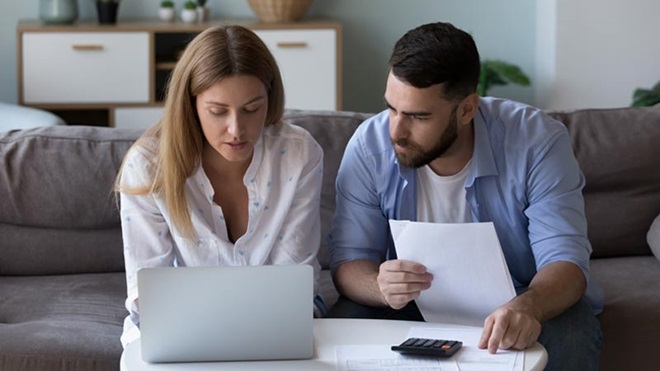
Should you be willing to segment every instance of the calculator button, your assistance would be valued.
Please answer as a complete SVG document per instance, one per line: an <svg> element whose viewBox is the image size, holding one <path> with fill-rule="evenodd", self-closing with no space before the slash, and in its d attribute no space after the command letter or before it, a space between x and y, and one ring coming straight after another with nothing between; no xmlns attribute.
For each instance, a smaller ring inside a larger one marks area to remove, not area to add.
<svg viewBox="0 0 660 371"><path fill-rule="evenodd" d="M404 346L409 346L415 343L418 339L416 338L411 338L405 341L405 342L400 345Z"/></svg>
<svg viewBox="0 0 660 371"><path fill-rule="evenodd" d="M426 339L417 339L417 341L411 346L420 346L426 342L428 340Z"/></svg>

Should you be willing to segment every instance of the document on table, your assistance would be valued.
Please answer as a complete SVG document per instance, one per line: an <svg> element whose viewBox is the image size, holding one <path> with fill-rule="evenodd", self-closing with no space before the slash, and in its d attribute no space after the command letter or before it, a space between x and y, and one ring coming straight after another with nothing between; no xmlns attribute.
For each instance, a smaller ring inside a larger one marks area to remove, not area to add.
<svg viewBox="0 0 660 371"><path fill-rule="evenodd" d="M338 371L437 371L460 371L454 358L443 359L439 358L402 355L391 350L391 345L386 345L349 345L336 347L336 355Z"/></svg>
<svg viewBox="0 0 660 371"><path fill-rule="evenodd" d="M463 347L452 357L456 360L459 371L523 371L524 367L524 351L507 350L499 350L494 354L490 354L487 350L478 348L478 344L482 331L482 327L439 327L435 328L423 327L411 327L407 337L430 338L437 338L463 341Z"/></svg>
<svg viewBox="0 0 660 371"><path fill-rule="evenodd" d="M426 322L432 322L479 326L483 326L485 318L494 310L515 297L515 291L493 223L464 223L448 224L390 220L390 226L398 258L423 264L434 277L430 288L423 291L415 301Z"/></svg>
<svg viewBox="0 0 660 371"><path fill-rule="evenodd" d="M523 371L524 365L524 351L517 351L499 350L494 354L490 354L487 350L477 348L482 329L478 327L448 327L411 327L406 337L429 338L459 340L463 342L462 348L450 358L441 358L410 356L404 356L389 349L394 344L364 345L348 345L336 347L336 358L339 371L464 371Z"/></svg>

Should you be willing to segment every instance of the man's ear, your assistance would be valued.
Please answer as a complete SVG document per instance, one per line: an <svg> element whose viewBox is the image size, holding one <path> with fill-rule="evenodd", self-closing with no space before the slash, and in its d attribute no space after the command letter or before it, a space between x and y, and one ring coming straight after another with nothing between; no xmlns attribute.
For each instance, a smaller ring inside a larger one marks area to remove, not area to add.
<svg viewBox="0 0 660 371"><path fill-rule="evenodd" d="M477 111L479 103L479 96L475 93L471 93L463 99L459 105L457 112L457 118L460 124L464 125L471 123L473 118Z"/></svg>

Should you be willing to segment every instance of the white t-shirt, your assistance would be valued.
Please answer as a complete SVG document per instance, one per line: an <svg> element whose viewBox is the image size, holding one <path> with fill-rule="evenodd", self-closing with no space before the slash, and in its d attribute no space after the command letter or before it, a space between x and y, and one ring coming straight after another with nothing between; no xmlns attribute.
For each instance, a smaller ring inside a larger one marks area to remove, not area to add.
<svg viewBox="0 0 660 371"><path fill-rule="evenodd" d="M185 239L172 223L171 216L163 197L152 194L144 196L121 194L121 215L127 283L126 307L129 311L121 339L124 346L140 336L138 327L139 317L135 304L137 296L137 272L140 268L162 266L228 266L306 264L313 266L315 273L315 287L319 276L320 268L317 258L320 240L320 198L323 170L323 153L321 148L308 132L297 126L283 124L265 127L261 139L255 144L253 158L243 179L248 193L249 220L246 232L234 243L229 241L222 208L213 202L214 190L201 165L186 181L185 189L193 225L198 235L197 241ZM121 181L122 186L137 187L151 183L150 161L153 157L147 149L135 146L127 155ZM155 138L150 144L152 152L156 147Z"/></svg>
<svg viewBox="0 0 660 371"><path fill-rule="evenodd" d="M442 223L463 223L472 221L472 217L467 206L466 198L465 183L468 176L472 161L471 159L461 171L454 175L450 176L439 176L427 165L417 169L417 221L423 222Z"/></svg>

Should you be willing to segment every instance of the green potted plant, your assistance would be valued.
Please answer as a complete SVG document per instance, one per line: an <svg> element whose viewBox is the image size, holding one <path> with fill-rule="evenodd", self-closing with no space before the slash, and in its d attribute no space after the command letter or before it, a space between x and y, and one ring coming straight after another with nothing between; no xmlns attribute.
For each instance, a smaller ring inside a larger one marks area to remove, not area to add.
<svg viewBox="0 0 660 371"><path fill-rule="evenodd" d="M181 12L181 20L186 23L192 23L196 22L197 18L197 5L196 1L191 0L187 0L184 4L183 8Z"/></svg>
<svg viewBox="0 0 660 371"><path fill-rule="evenodd" d="M633 98L632 107L641 107L652 106L656 104L660 103L660 82L657 82L651 89L637 88L633 94Z"/></svg>
<svg viewBox="0 0 660 371"><path fill-rule="evenodd" d="M175 18L174 2L170 0L163 0L160 5L159 12L159 18L164 21L170 22Z"/></svg>
<svg viewBox="0 0 660 371"><path fill-rule="evenodd" d="M481 63L481 69L479 83L477 89L477 93L481 96L486 96L490 88L497 85L502 85L515 84L523 86L530 86L530 78L517 66L510 63L498 60L483 60Z"/></svg>

